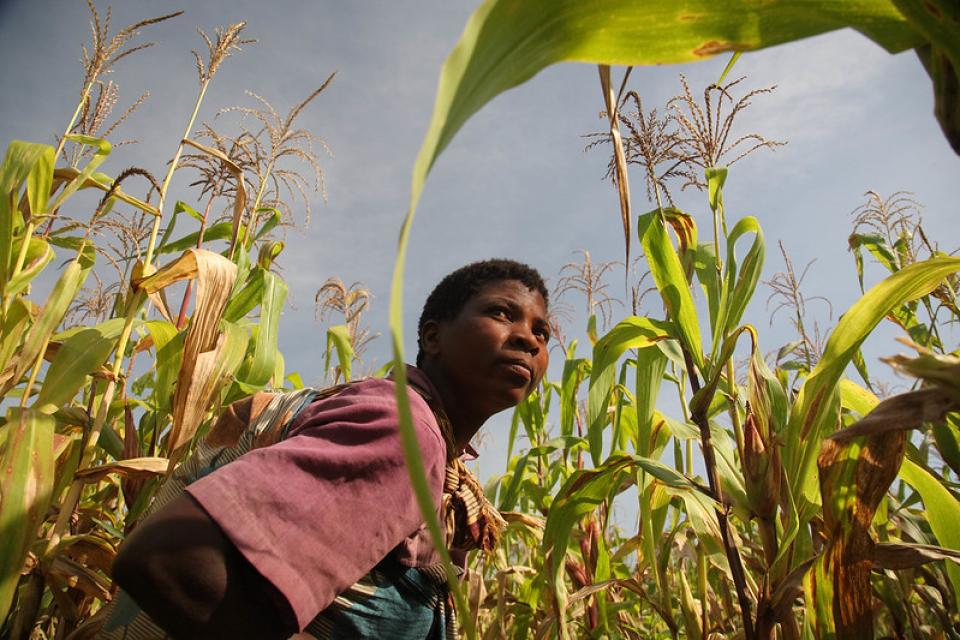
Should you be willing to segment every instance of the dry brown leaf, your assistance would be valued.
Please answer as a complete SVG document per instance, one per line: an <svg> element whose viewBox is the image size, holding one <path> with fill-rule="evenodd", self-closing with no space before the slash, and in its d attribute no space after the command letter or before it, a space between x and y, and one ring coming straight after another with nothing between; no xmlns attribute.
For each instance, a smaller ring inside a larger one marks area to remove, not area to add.
<svg viewBox="0 0 960 640"><path fill-rule="evenodd" d="M149 293L185 279L197 279L195 309L185 338L183 356L173 401L173 427L168 442L169 456L175 460L177 452L192 439L203 418L224 373L221 353L225 340L220 331L220 321L237 275L236 265L219 254L201 249L189 249L176 260L139 282L139 286Z"/></svg>
<svg viewBox="0 0 960 640"><path fill-rule="evenodd" d="M152 476L164 474L168 467L168 459L159 457L140 457L88 468L76 472L76 477L90 483L98 482L111 473L115 473L121 477L134 478L147 478Z"/></svg>

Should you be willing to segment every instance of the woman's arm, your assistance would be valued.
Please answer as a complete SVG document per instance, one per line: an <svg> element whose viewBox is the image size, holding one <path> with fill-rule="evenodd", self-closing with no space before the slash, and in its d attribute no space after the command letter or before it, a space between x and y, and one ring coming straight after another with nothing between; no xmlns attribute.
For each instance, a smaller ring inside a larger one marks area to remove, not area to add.
<svg viewBox="0 0 960 640"><path fill-rule="evenodd" d="M189 494L184 494L155 514L134 531L122 546L113 566L114 579L156 622L178 640L195 638L286 639L298 630L292 609L280 592L244 558L219 527Z"/></svg>

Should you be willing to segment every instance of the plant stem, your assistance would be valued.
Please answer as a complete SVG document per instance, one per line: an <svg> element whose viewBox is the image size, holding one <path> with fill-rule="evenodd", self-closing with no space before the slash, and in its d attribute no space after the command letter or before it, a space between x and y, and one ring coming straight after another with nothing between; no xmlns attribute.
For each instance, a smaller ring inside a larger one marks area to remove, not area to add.
<svg viewBox="0 0 960 640"><path fill-rule="evenodd" d="M245 247L249 240L251 231L255 226L258 217L257 210L259 209L269 176L271 175L275 160L272 156L266 167L265 175L260 181L257 194L251 209L250 220L246 228L242 243ZM231 258L233 254L234 247L231 247Z"/></svg>
<svg viewBox="0 0 960 640"><path fill-rule="evenodd" d="M86 469L93 461L98 440L108 416L110 407L116 392L117 381L120 377L125 351L130 338L135 317L145 296L138 292L131 292L125 316L125 323L117 344L111 379L108 384L87 438L77 470ZM165 195L183 150L184 144L183 139L188 137L192 129L209 82L209 80L202 83L193 111L161 187L157 208L160 213L154 220L143 268L145 274L151 264L160 223L162 217ZM54 550L67 530L70 519L80 499L84 482L74 478L60 509L57 520L51 532L46 551L47 555Z"/></svg>
<svg viewBox="0 0 960 640"><path fill-rule="evenodd" d="M757 640L753 624L750 604L743 565L738 551L732 542L729 528L728 515L729 509L725 502L717 468L716 460L708 418L704 412L693 413L691 418L699 428L703 453L710 489L719 506L715 509L725 553L727 557L736 590L743 623L745 640ZM700 384L695 372L695 366L687 348L682 348L692 392L696 394L700 389ZM709 397L703 403L703 407L708 407L710 403Z"/></svg>
<svg viewBox="0 0 960 640"><path fill-rule="evenodd" d="M157 208L161 215L155 216L144 262L144 271L151 265L160 224L163 216L163 209L166 193L184 148L184 139L188 138L192 130L202 102L209 83L209 79L202 83L194 108L163 182L159 194Z"/></svg>

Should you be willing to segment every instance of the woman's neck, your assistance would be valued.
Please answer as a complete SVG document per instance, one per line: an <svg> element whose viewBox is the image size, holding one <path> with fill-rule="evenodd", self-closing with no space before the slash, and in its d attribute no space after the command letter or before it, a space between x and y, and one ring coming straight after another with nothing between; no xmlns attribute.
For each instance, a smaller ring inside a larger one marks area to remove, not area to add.
<svg viewBox="0 0 960 640"><path fill-rule="evenodd" d="M479 414L460 399L463 394L458 394L450 381L440 368L432 362L427 361L421 364L418 368L425 373L437 391L443 409L451 423L454 439L454 444L458 452L463 450L484 423L489 416Z"/></svg>

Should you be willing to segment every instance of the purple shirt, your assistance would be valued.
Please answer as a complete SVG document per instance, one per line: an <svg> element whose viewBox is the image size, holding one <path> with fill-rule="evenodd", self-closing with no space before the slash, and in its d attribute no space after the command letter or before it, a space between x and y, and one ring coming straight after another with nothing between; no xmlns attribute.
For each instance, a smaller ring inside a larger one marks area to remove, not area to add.
<svg viewBox="0 0 960 640"><path fill-rule="evenodd" d="M360 579L391 552L406 566L425 566L439 562L415 499L403 455L399 432L394 383L390 380L372 379L355 383L333 397L314 402L297 416L288 438L274 445L251 451L186 488L226 534L246 559L282 593L295 613L301 630L340 593ZM434 416L424 399L414 389L408 389L412 415L434 501L439 510L446 464L446 447ZM430 392L433 387L419 369L408 367L408 376Z"/></svg>

